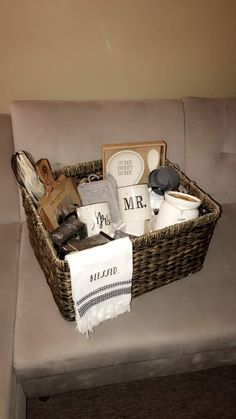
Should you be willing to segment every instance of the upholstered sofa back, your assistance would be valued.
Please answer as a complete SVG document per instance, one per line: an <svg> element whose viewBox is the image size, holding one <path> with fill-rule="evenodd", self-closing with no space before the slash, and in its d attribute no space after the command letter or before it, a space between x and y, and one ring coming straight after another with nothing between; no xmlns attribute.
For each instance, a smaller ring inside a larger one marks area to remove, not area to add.
<svg viewBox="0 0 236 419"><path fill-rule="evenodd" d="M215 199L221 203L231 203L236 202L236 184L235 180L236 172L236 99L196 99L184 99L185 127L185 170L189 177L197 181L202 188L212 195Z"/></svg>
<svg viewBox="0 0 236 419"><path fill-rule="evenodd" d="M47 156L52 163L57 162L64 164L69 164L101 158L101 147L103 143L126 142L151 139L155 140L164 137L168 144L168 155L176 160L182 165L184 153L184 115L182 102L177 100L158 100L156 101L142 101L74 102L14 102L11 109L12 113L15 148L30 150L36 159Z"/></svg>

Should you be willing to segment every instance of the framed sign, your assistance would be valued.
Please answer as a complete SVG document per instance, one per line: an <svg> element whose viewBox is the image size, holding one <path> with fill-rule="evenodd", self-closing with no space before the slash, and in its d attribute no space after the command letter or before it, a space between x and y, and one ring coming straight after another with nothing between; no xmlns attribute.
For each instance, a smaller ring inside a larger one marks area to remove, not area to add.
<svg viewBox="0 0 236 419"><path fill-rule="evenodd" d="M104 179L109 172L115 179L118 187L144 183L148 183L149 173L153 170L165 165L166 149L166 143L162 140L157 141L153 141L115 144L106 144L102 146L103 174Z"/></svg>

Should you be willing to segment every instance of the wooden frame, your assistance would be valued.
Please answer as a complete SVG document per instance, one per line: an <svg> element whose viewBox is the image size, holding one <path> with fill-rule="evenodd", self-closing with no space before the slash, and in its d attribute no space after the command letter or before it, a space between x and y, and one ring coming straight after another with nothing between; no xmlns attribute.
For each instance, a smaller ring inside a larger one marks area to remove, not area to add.
<svg viewBox="0 0 236 419"><path fill-rule="evenodd" d="M166 149L166 144L164 140L160 140L156 141L151 141L127 143L105 144L102 147L103 177L106 178L107 174L111 173L117 182L117 186L124 186L132 184L137 184L148 183L148 176L151 171L161 166L165 165Z"/></svg>

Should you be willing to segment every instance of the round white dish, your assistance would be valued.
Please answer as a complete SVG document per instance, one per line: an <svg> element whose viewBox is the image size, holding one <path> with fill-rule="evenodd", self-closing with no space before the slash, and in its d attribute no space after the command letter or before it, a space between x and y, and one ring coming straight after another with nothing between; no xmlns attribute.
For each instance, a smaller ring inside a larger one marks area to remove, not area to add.
<svg viewBox="0 0 236 419"><path fill-rule="evenodd" d="M126 150L122 151L119 151L109 158L106 168L106 172L111 174L115 178L118 187L120 187L138 184L143 175L144 171L144 161L140 154L134 151L130 150Z"/></svg>

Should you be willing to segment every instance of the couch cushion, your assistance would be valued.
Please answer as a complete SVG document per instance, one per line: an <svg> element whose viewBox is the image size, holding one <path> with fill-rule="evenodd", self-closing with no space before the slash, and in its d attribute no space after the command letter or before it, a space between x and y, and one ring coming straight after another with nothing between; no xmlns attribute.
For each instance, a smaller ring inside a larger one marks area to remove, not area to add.
<svg viewBox="0 0 236 419"><path fill-rule="evenodd" d="M42 272L34 256L28 240L27 226L23 226L19 278L19 288L17 312L14 360L14 368L28 395L52 394L81 386L95 385L122 380L154 375L180 372L227 363L236 362L236 326L235 322L236 310L235 254L236 250L235 240L236 228L235 222L236 212L236 204L225 206L222 216L217 225L207 256L204 267L200 272L141 296L132 301L132 311L112 320L103 323L96 328L90 339L75 332L75 324L62 319Z"/></svg>
<svg viewBox="0 0 236 419"><path fill-rule="evenodd" d="M227 203L236 202L236 184L235 180L236 166L236 99L208 99L190 98L184 100L186 135L186 163L185 170L187 175L193 180L197 181L200 186L206 191L211 192L212 197L221 203Z"/></svg>
<svg viewBox="0 0 236 419"><path fill-rule="evenodd" d="M184 122L182 101L176 100L146 100L144 101L102 101L80 102L32 101L20 101L12 104L11 111L15 146L16 150L25 149L32 153L36 160L45 156L52 162L63 164L72 164L101 158L101 145L107 143L165 139L168 144L168 157L183 166L184 144Z"/></svg>
<svg viewBox="0 0 236 419"><path fill-rule="evenodd" d="M0 145L1 149L0 156L0 189L1 193L0 206L0 222L4 223L7 222L11 222L19 220L19 213L18 192L17 183L15 179L11 168L10 159L14 151L14 147L12 135L11 120L10 115L0 114Z"/></svg>
<svg viewBox="0 0 236 419"><path fill-rule="evenodd" d="M12 361L14 338L16 304L17 286L17 266L19 257L20 237L20 225L16 223L0 224L0 235L1 239L0 256L0 264L1 268L0 281L0 340L1 344L0 357L0 418L5 419L9 417L9 410L11 406L11 395L14 402L14 395L12 394L15 384L12 379Z"/></svg>

